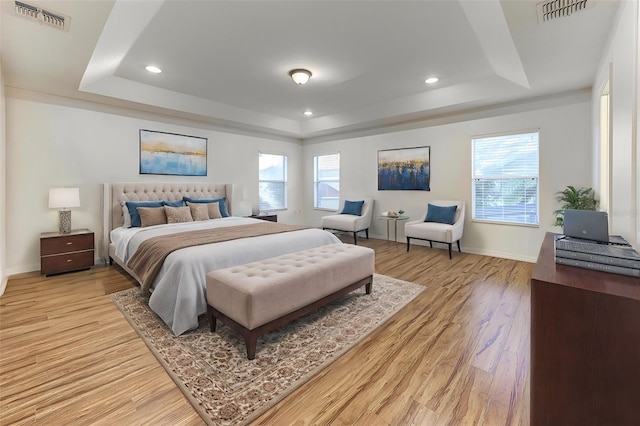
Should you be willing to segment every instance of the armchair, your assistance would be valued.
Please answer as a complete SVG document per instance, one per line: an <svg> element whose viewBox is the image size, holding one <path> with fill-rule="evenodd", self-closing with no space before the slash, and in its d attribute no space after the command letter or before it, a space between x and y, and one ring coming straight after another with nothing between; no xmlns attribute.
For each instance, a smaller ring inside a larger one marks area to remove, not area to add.
<svg viewBox="0 0 640 426"><path fill-rule="evenodd" d="M354 244L357 245L357 233L361 231L365 231L367 240L369 238L368 231L372 220L374 199L370 198L364 198L364 203L363 203L360 215L348 214L341 213L322 217L322 229L334 230L353 233L354 240ZM344 212L345 201L342 201L341 206L341 212Z"/></svg>
<svg viewBox="0 0 640 426"><path fill-rule="evenodd" d="M429 205L437 206L430 215L428 206L423 219L405 223L405 235L407 239L407 252L410 250L410 238L428 241L432 249L434 242L438 242L448 244L449 254L449 258L452 258L451 248L453 243L456 242L460 253L460 242L463 232L465 213L465 201L441 200L434 200L429 203ZM442 216L435 214L443 211L437 207L449 207L449 206L457 206L451 225L446 217L444 221ZM439 220L426 222L427 216L431 220Z"/></svg>

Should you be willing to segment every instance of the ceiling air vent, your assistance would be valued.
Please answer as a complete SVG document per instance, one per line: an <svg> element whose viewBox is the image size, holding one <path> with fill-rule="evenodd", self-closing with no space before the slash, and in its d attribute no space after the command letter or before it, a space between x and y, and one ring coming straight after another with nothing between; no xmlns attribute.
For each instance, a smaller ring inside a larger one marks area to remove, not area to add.
<svg viewBox="0 0 640 426"><path fill-rule="evenodd" d="M537 4L538 19L539 23L549 21L555 19L569 16L573 13L589 8L594 5L594 0L551 0L543 2Z"/></svg>
<svg viewBox="0 0 640 426"><path fill-rule="evenodd" d="M62 30L67 30L69 25L70 18L59 13L44 9L43 8L18 1L15 1L15 8L16 14L35 20L42 24L46 24Z"/></svg>

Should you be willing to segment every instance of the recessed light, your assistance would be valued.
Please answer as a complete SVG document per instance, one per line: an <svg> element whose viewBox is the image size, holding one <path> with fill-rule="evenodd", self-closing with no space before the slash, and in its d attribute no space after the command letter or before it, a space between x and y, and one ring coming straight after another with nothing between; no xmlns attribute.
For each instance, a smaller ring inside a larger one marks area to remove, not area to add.
<svg viewBox="0 0 640 426"><path fill-rule="evenodd" d="M308 117L313 115L313 112L309 110L305 110L303 114Z"/></svg>
<svg viewBox="0 0 640 426"><path fill-rule="evenodd" d="M161 69L155 66L151 65L145 67L146 70L152 73L161 73L162 71Z"/></svg>
<svg viewBox="0 0 640 426"><path fill-rule="evenodd" d="M440 80L436 77L430 77L425 80L425 83L429 84L433 84L439 81Z"/></svg>

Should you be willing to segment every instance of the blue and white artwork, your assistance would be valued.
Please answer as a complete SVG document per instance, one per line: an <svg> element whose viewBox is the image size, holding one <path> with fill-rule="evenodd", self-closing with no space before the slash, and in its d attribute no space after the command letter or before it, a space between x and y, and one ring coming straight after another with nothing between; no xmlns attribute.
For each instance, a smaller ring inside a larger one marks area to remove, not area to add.
<svg viewBox="0 0 640 426"><path fill-rule="evenodd" d="M140 174L180 175L191 176L207 176L207 138L188 136L140 129Z"/></svg>
<svg viewBox="0 0 640 426"><path fill-rule="evenodd" d="M430 191L430 147L425 147L407 148L378 151L378 190L419 190Z"/></svg>

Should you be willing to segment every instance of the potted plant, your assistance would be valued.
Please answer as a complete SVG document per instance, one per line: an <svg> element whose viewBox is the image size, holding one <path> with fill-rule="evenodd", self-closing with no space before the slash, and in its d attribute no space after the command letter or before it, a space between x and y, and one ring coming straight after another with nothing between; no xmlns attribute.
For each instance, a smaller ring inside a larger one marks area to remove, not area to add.
<svg viewBox="0 0 640 426"><path fill-rule="evenodd" d="M597 202L595 198L595 191L591 188L576 188L573 186L569 185L562 191L556 192L556 200L562 204L561 209L553 211L556 219L555 224L557 226L563 226L564 222L564 209L589 210L596 210Z"/></svg>

